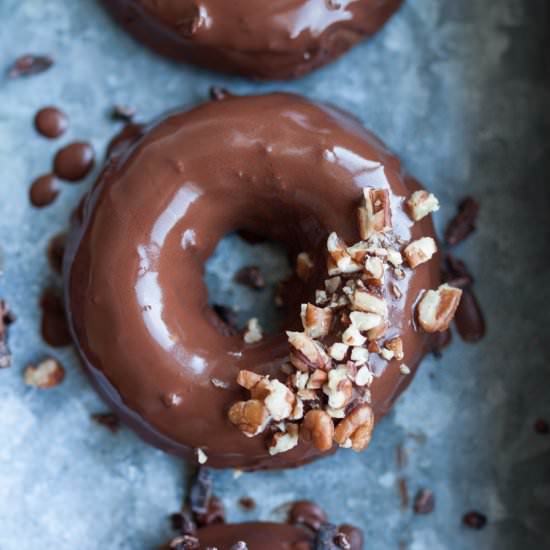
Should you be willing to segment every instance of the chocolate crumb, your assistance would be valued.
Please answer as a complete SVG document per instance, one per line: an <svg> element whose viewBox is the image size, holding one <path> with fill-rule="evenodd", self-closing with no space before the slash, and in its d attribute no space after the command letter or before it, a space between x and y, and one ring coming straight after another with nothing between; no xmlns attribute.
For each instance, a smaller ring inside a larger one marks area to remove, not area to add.
<svg viewBox="0 0 550 550"><path fill-rule="evenodd" d="M117 433L120 428L120 421L118 417L113 413L97 413L92 415L91 414L91 419L98 424L106 428L113 433Z"/></svg>
<svg viewBox="0 0 550 550"><path fill-rule="evenodd" d="M479 211L479 204L473 197L466 197L459 205L458 212L450 222L445 232L445 239L448 244L452 246L458 244L467 238L476 228L476 222Z"/></svg>
<svg viewBox="0 0 550 550"><path fill-rule="evenodd" d="M475 294L470 288L465 288L456 312L454 321L457 329L462 339L467 342L472 343L478 342L485 336L486 330L486 326L483 312Z"/></svg>
<svg viewBox="0 0 550 550"><path fill-rule="evenodd" d="M246 286L255 290L262 290L265 286L265 280L258 266L249 266L241 268L235 275L234 279L236 283Z"/></svg>
<svg viewBox="0 0 550 550"><path fill-rule="evenodd" d="M396 462L399 469L401 469L407 466L408 460L408 455L406 450L402 444L399 444L396 448Z"/></svg>
<svg viewBox="0 0 550 550"><path fill-rule="evenodd" d="M487 519L485 515L477 511L470 511L463 516L463 524L468 527L474 529L479 530L483 528L487 524Z"/></svg>
<svg viewBox="0 0 550 550"><path fill-rule="evenodd" d="M398 481L398 486L400 499L401 507L404 510L408 509L409 503L409 499L408 484L406 479L400 478Z"/></svg>
<svg viewBox="0 0 550 550"><path fill-rule="evenodd" d="M540 418L535 421L534 426L535 432L542 435L547 435L550 431L550 426L548 422L544 419Z"/></svg>
<svg viewBox="0 0 550 550"><path fill-rule="evenodd" d="M113 108L111 114L111 118L114 120L121 121L127 123L131 123L136 115L136 109L130 106L117 104Z"/></svg>
<svg viewBox="0 0 550 550"><path fill-rule="evenodd" d="M416 514L429 514L434 511L435 503L435 499L434 495L432 491L428 489L420 489L415 496L413 508Z"/></svg>
<svg viewBox="0 0 550 550"><path fill-rule="evenodd" d="M63 233L56 235L49 241L47 252L47 256L51 267L56 273L61 274L64 254L67 239L67 235Z"/></svg>
<svg viewBox="0 0 550 550"><path fill-rule="evenodd" d="M6 301L0 299L0 369L5 368L10 368L12 356L7 342L7 327L16 321L14 314L11 311Z"/></svg>
<svg viewBox="0 0 550 550"><path fill-rule="evenodd" d="M211 100L216 101L220 101L227 98L227 97L231 96L231 93L226 89L222 87L216 86L211 86L209 90L209 95Z"/></svg>
<svg viewBox="0 0 550 550"><path fill-rule="evenodd" d="M39 55L27 54L18 58L10 68L8 71L8 77L13 79L35 75L46 71L53 65L54 61L50 56L44 55Z"/></svg>
<svg viewBox="0 0 550 550"><path fill-rule="evenodd" d="M241 497L238 502L240 507L247 511L250 511L256 508L256 503L253 498L249 497Z"/></svg>

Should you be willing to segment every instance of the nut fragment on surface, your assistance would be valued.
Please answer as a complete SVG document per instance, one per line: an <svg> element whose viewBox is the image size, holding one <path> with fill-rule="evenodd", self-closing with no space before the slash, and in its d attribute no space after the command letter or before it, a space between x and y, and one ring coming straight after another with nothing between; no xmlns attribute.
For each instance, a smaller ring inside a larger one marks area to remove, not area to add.
<svg viewBox="0 0 550 550"><path fill-rule="evenodd" d="M422 297L417 306L417 313L418 321L423 330L430 333L437 332L442 332L447 330L455 314L462 295L462 290L445 284L440 286L437 290L428 290Z"/></svg>
<svg viewBox="0 0 550 550"><path fill-rule="evenodd" d="M309 303L307 304L302 304L301 319L306 335L312 338L321 338L327 335L330 331L333 315L332 309L326 308L321 308Z"/></svg>
<svg viewBox="0 0 550 550"><path fill-rule="evenodd" d="M362 267L360 263L355 262L347 251L347 244L334 232L329 235L327 242L327 248L333 264L329 269L329 274L350 273L361 271Z"/></svg>
<svg viewBox="0 0 550 550"><path fill-rule="evenodd" d="M311 441L320 452L325 452L331 449L333 445L334 429L334 424L332 419L327 412L320 410L310 410L305 416L301 428L301 436L307 441Z"/></svg>
<svg viewBox="0 0 550 550"><path fill-rule="evenodd" d="M295 404L295 396L287 387L278 380L275 379L268 382L267 385L268 394L264 400L264 404L272 418L277 421L288 418L292 414Z"/></svg>
<svg viewBox="0 0 550 550"><path fill-rule="evenodd" d="M407 205L410 216L415 221L419 221L431 213L439 210L440 207L438 199L433 194L424 190L420 190L413 193L407 201Z"/></svg>
<svg viewBox="0 0 550 550"><path fill-rule="evenodd" d="M370 386L374 378L373 375L368 366L365 365L358 369L355 378L355 384L360 387L366 386Z"/></svg>
<svg viewBox="0 0 550 550"><path fill-rule="evenodd" d="M371 438L374 425L374 416L371 406L364 404L357 407L344 419L337 425L334 434L335 441L342 447L349 447L358 452L367 448Z"/></svg>
<svg viewBox="0 0 550 550"><path fill-rule="evenodd" d="M247 437L254 437L264 430L270 418L267 410L262 401L253 399L246 401L242 401L234 403L229 410L228 415L229 420L243 432Z"/></svg>
<svg viewBox="0 0 550 550"><path fill-rule="evenodd" d="M403 347L403 343L401 337L395 337L388 340L385 344L385 348L391 351L394 357L398 360L402 360L404 357Z"/></svg>
<svg viewBox="0 0 550 550"><path fill-rule="evenodd" d="M404 250L404 254L408 264L412 269L430 260L437 251L437 246L434 239L431 237L424 237L410 243Z"/></svg>
<svg viewBox="0 0 550 550"><path fill-rule="evenodd" d="M353 393L353 386L351 381L348 377L348 370L344 365L328 371L328 381L323 387L323 391L328 397L328 406L334 409L339 409L345 407L351 400Z"/></svg>
<svg viewBox="0 0 550 550"><path fill-rule="evenodd" d="M263 334L262 329L257 318L252 318L247 322L247 326L243 338L246 343L250 344L260 342L263 338Z"/></svg>
<svg viewBox="0 0 550 550"><path fill-rule="evenodd" d="M304 333L288 331L287 336L291 348L290 355L290 361L297 369L301 370L316 369L316 368L327 369L331 367L331 360L321 344L317 342Z"/></svg>
<svg viewBox="0 0 550 550"><path fill-rule="evenodd" d="M388 313L387 305L384 299L377 296L364 289L358 288L354 292L351 298L351 303L354 310L373 313L383 317L387 317Z"/></svg>
<svg viewBox="0 0 550 550"><path fill-rule="evenodd" d="M42 389L46 389L54 387L60 384L63 380L65 375L65 371L62 365L55 359L51 358L47 358L36 365L37 366L31 365L27 366L24 371L24 380L27 385L37 387Z"/></svg>
<svg viewBox="0 0 550 550"><path fill-rule="evenodd" d="M335 342L337 343L332 344L329 350L329 355L334 359L338 361L343 361L349 349L349 346L345 344L340 342Z"/></svg>
<svg viewBox="0 0 550 550"><path fill-rule="evenodd" d="M358 211L358 220L360 235L362 240L366 240L373 235L377 233L383 233L390 230L392 226L391 221L390 201L388 191L384 189L365 188L363 191L363 202Z"/></svg>
<svg viewBox="0 0 550 550"><path fill-rule="evenodd" d="M207 455L202 448L198 448L194 451L196 451L197 460L200 465L207 463L208 457Z"/></svg>
<svg viewBox="0 0 550 550"><path fill-rule="evenodd" d="M302 252L298 254L296 261L296 273L299 279L303 281L308 281L311 277L314 271L315 267L313 261L310 256L307 252Z"/></svg>
<svg viewBox="0 0 550 550"><path fill-rule="evenodd" d="M287 452L298 445L299 435L299 427L295 424L287 424L284 431L275 433L272 439L271 445L269 447L269 454L273 456L277 454Z"/></svg>

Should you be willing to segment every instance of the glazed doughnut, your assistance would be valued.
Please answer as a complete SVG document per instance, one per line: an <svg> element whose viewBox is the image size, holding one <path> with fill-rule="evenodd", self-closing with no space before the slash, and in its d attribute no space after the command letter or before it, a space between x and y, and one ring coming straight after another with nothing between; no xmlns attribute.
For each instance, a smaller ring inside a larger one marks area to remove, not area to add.
<svg viewBox="0 0 550 550"><path fill-rule="evenodd" d="M381 418L408 384L430 345L431 333L447 329L461 292L442 285L430 213L438 208L437 200L403 172L397 159L350 115L286 93L255 97L228 97L170 116L143 132L131 146L118 146L86 200L70 236L64 264L67 315L75 343L96 388L123 419L154 446L211 466L249 469L293 467L332 451L336 444L360 450L367 445L373 423ZM229 332L208 304L208 292L203 280L204 265L222 237L235 230L248 230L284 244L296 264L296 275L285 284L283 331L264 336L252 321L244 335Z"/></svg>
<svg viewBox="0 0 550 550"><path fill-rule="evenodd" d="M153 0L103 0L125 29L161 54L212 69L265 79L283 79L300 76L335 59L362 39L376 33L399 7L403 0L273 0L266 2L250 0L167 0L160 2Z"/></svg>

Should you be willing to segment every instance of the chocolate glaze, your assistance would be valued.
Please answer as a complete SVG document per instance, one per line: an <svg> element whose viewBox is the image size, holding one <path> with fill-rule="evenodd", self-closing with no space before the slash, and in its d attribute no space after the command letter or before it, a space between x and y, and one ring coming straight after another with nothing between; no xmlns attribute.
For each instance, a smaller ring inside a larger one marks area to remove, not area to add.
<svg viewBox="0 0 550 550"><path fill-rule="evenodd" d="M71 336L67 326L63 303L59 296L51 289L46 289L43 293L40 302L40 306L42 311L41 328L42 337L46 343L53 347L62 347L71 344Z"/></svg>
<svg viewBox="0 0 550 550"><path fill-rule="evenodd" d="M34 119L35 129L43 136L52 139L59 137L67 130L69 121L65 113L55 107L45 107L37 112Z"/></svg>
<svg viewBox="0 0 550 550"><path fill-rule="evenodd" d="M29 193L29 197L32 205L36 207L44 207L53 203L57 197L60 191L59 182L54 174L47 174L38 177L32 184Z"/></svg>
<svg viewBox="0 0 550 550"><path fill-rule="evenodd" d="M264 79L284 79L300 76L335 59L361 40L379 30L401 4L403 0L273 0L267 1L247 0L165 0L102 0L124 28L162 55L214 69Z"/></svg>
<svg viewBox="0 0 550 550"><path fill-rule="evenodd" d="M90 144L83 142L74 142L59 150L54 159L54 172L60 178L67 181L76 182L81 180L87 176L94 166L95 158L94 150Z"/></svg>
<svg viewBox="0 0 550 550"><path fill-rule="evenodd" d="M351 243L358 241L355 211L365 186L389 188L392 205L394 233L407 241L435 233L430 217L413 224L400 205L420 184L403 173L399 162L380 141L347 114L286 93L256 97L232 97L172 115L157 124L124 153L112 155L75 221L65 258L65 282L67 313L75 342L95 386L119 415L149 442L169 452L195 460L194 448L205 450L209 466L252 469L296 466L321 456L313 446L303 441L290 452L269 456L264 436L247 438L227 420L228 407L247 396L235 381L240 368L281 377L280 364L289 355L285 333L270 335L257 344L244 344L242 337L219 330L219 318L208 305L208 293L202 277L204 264L224 234L242 228L283 243L294 257L305 249L320 268L307 284L295 277L289 282L284 327L298 329L300 304L311 299L326 277L326 237L332 230ZM439 286L440 276L437 258L411 271L398 283L403 295L399 300L390 299L391 288L383 288L390 307L390 325L404 339L405 361L413 373L430 346L430 337L414 329L413 310L421 290ZM378 421L413 378L402 375L396 362L376 364L372 388L372 408ZM228 388L213 387L212 377L225 382Z"/></svg>

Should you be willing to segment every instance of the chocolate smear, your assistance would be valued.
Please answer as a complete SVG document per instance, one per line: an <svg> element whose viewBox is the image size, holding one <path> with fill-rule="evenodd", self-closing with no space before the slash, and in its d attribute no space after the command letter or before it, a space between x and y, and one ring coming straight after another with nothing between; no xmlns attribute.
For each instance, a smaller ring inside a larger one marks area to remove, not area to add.
<svg viewBox="0 0 550 550"><path fill-rule="evenodd" d="M113 413L98 413L91 415L92 420L97 423L97 424L106 428L113 433L117 433L120 428L120 421L118 417Z"/></svg>
<svg viewBox="0 0 550 550"><path fill-rule="evenodd" d="M474 278L463 261L457 258L451 253L447 253L445 257L445 265L442 271L442 279L448 284L455 287L463 289L471 286L474 282Z"/></svg>
<svg viewBox="0 0 550 550"><path fill-rule="evenodd" d="M430 336L430 349L432 354L438 359L442 357L442 351L446 348L451 344L452 340L452 334L450 330L435 333Z"/></svg>
<svg viewBox="0 0 550 550"><path fill-rule="evenodd" d="M212 490L213 482L210 470L202 466L198 471L189 493L189 502L193 515L207 514L209 508L209 504L212 497Z"/></svg>
<svg viewBox="0 0 550 550"><path fill-rule="evenodd" d="M256 508L256 503L253 498L249 497L241 497L238 502L240 507L246 511L250 511Z"/></svg>
<svg viewBox="0 0 550 550"><path fill-rule="evenodd" d="M0 369L5 368L9 368L11 365L11 361L12 357L7 341L8 326L14 323L16 319L14 315L11 311L6 301L0 299Z"/></svg>
<svg viewBox="0 0 550 550"><path fill-rule="evenodd" d="M53 65L54 61L50 56L42 55L27 54L18 58L11 67L8 72L8 77L13 79L35 75L46 71Z"/></svg>
<svg viewBox="0 0 550 550"><path fill-rule="evenodd" d="M408 509L409 503L409 499L408 484L406 479L400 478L398 481L398 486L400 499L401 507L404 510Z"/></svg>
<svg viewBox="0 0 550 550"><path fill-rule="evenodd" d="M415 496L413 508L415 513L420 515L429 514L434 511L435 503L435 499L434 495L432 491L424 488L419 490Z"/></svg>
<svg viewBox="0 0 550 550"><path fill-rule="evenodd" d="M448 244L452 246L457 245L468 237L476 228L476 223L479 210L479 204L473 197L467 197L459 203L458 212L448 225L445 232L445 239Z"/></svg>

